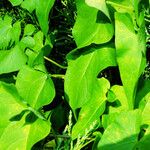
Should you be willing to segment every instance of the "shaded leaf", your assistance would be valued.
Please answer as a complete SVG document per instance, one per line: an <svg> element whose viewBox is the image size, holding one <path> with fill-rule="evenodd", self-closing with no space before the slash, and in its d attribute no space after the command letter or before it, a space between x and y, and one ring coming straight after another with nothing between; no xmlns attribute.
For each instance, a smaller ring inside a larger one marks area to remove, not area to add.
<svg viewBox="0 0 150 150"><path fill-rule="evenodd" d="M145 134L144 135L141 139L137 144L136 148L139 150L146 150L149 146L150 148L150 125L146 130Z"/></svg>
<svg viewBox="0 0 150 150"><path fill-rule="evenodd" d="M145 80L141 79L138 83L138 86L136 95L135 106L138 107L139 107L139 104L142 99L150 92L150 80Z"/></svg>
<svg viewBox="0 0 150 150"><path fill-rule="evenodd" d="M9 0L13 6L17 6L21 4L23 1L24 0Z"/></svg>

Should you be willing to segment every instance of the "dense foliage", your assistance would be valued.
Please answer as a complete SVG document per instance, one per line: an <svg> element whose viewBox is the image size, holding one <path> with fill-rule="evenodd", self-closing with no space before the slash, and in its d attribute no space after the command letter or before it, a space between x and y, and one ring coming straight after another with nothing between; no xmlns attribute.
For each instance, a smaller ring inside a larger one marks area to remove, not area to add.
<svg viewBox="0 0 150 150"><path fill-rule="evenodd" d="M0 3L0 91L0 150L44 150L48 149L61 150L78 150L82 149L105 150L146 150L150 145L150 39L150 0L44 0L2 0Z"/></svg>

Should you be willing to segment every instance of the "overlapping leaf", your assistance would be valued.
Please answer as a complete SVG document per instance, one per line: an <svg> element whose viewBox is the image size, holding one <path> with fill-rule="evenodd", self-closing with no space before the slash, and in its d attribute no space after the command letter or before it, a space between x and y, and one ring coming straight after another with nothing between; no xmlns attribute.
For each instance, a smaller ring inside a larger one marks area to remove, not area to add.
<svg viewBox="0 0 150 150"><path fill-rule="evenodd" d="M109 113L113 113L118 112L125 111L129 110L130 106L124 90L123 86L115 85L111 88L111 91L115 94L116 98L115 100L118 100L120 104L119 105L119 106L114 107L110 106L109 109Z"/></svg>
<svg viewBox="0 0 150 150"><path fill-rule="evenodd" d="M23 1L24 0L9 0L12 4L13 6L17 6L21 4Z"/></svg>
<svg viewBox="0 0 150 150"><path fill-rule="evenodd" d="M69 100L69 103L72 109L80 108L81 107L85 104L90 101L92 97L92 93L93 93L95 89L94 86L95 85L97 84L97 80L96 78L99 72L106 68L110 66L114 66L116 65L115 56L115 52L114 48L108 47L103 47L99 48L92 48L90 49L94 51L93 52L86 54L81 55L81 56L74 60L69 60L69 64L65 78L65 93Z"/></svg>
<svg viewBox="0 0 150 150"><path fill-rule="evenodd" d="M49 25L48 21L49 13L55 1L56 0L49 0L45 1L41 0L36 0L36 14L41 28L44 34L47 35L48 29L49 29Z"/></svg>
<svg viewBox="0 0 150 150"><path fill-rule="evenodd" d="M145 124L150 125L150 115L149 117L150 111L150 93L148 93L142 100L140 103L139 107L142 111L142 124L144 125Z"/></svg>
<svg viewBox="0 0 150 150"><path fill-rule="evenodd" d="M30 13L33 12L33 11L36 7L36 1L38 0L25 0L21 3L21 7L28 10Z"/></svg>
<svg viewBox="0 0 150 150"><path fill-rule="evenodd" d="M53 83L49 76L47 74L40 71L35 70L27 66L26 66L22 68L18 74L16 84L17 89L21 97L32 107L36 109L38 109L44 105L51 103L55 95L55 92Z"/></svg>
<svg viewBox="0 0 150 150"><path fill-rule="evenodd" d="M75 40L78 47L83 47L91 44L92 43L99 44L108 42L112 37L113 35L113 27L111 23L107 20L106 22L106 20L102 23L99 22L103 20L104 20L104 16L99 18L97 18L98 13L98 9L91 7L86 4L84 0L76 0L77 10L77 18L75 24L73 28L73 35Z"/></svg>
<svg viewBox="0 0 150 150"><path fill-rule="evenodd" d="M21 31L21 29L20 22L17 22L13 24L13 27L12 24L12 18L6 15L3 20L1 17L0 20L0 49L6 49L11 46L15 41L16 44L19 40L20 35Z"/></svg>
<svg viewBox="0 0 150 150"><path fill-rule="evenodd" d="M145 34L144 25L140 27L138 33L135 33L133 23L129 15L128 14L116 13L115 16L115 24L116 28L115 33L116 37L115 38L116 50L117 56L117 60L119 67L120 72L122 81L128 100L128 101L130 108L133 108L135 95L136 88L138 79L145 67L145 60L146 62L145 55L145 49L146 51L145 44Z"/></svg>
<svg viewBox="0 0 150 150"><path fill-rule="evenodd" d="M141 115L139 111L137 110L133 110L135 111L122 112L124 113L119 114L115 120L107 127L102 136L101 140L100 140L98 145L98 149L107 150L116 150L114 149L120 150L124 150L128 149L129 150L133 150L136 144L138 139L138 135L140 131L141 119Z"/></svg>
<svg viewBox="0 0 150 150"><path fill-rule="evenodd" d="M110 88L110 85L107 79L101 78L100 80L99 78L96 84L98 85L93 85L94 90L91 97L91 100L82 107L80 113L79 112L79 117L77 122L74 126L72 132L72 138L74 139L78 137L80 134L80 136L84 135L86 130L88 130L93 123L96 122L98 123L99 122L99 118L104 111L105 109L106 94L109 88Z"/></svg>
<svg viewBox="0 0 150 150"><path fill-rule="evenodd" d="M26 56L22 50L19 46L16 46L10 50L0 50L0 74L7 73L15 71L19 71L17 70L21 69L22 66L25 65L26 61L27 61L27 57Z"/></svg>
<svg viewBox="0 0 150 150"><path fill-rule="evenodd" d="M32 10L36 10L36 14L41 28L44 34L47 35L49 27L49 23L48 16L49 18L49 13L55 1L56 0L49 0L45 1L41 0L23 0L25 1L21 0L8 0L13 4L11 5L16 6L21 5L22 8L27 9L30 13L34 11Z"/></svg>
<svg viewBox="0 0 150 150"><path fill-rule="evenodd" d="M150 125L146 130L144 135L141 139L137 144L136 148L140 150L146 150L150 145L150 141L149 143L150 139Z"/></svg>
<svg viewBox="0 0 150 150"><path fill-rule="evenodd" d="M110 18L107 6L105 0L85 0L85 1L89 6L94 7L98 9L104 13L108 18Z"/></svg>
<svg viewBox="0 0 150 150"><path fill-rule="evenodd" d="M46 136L49 132L50 128L50 124L46 121L44 121L40 119L38 119L33 123L26 125L25 124L25 118L23 118L19 121L15 121L11 122L10 119L11 118L26 108L20 99L20 97L14 85L10 85L2 82L0 82L0 104L1 102L0 109L0 116L4 116L2 117L0 117L0 149L7 149L12 150L16 149L21 150L30 150L33 145L40 140Z"/></svg>

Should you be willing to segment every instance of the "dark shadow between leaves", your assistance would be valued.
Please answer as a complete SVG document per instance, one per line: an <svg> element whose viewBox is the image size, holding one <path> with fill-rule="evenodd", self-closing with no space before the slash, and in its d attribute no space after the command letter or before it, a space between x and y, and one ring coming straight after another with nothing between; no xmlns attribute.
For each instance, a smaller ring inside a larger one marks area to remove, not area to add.
<svg viewBox="0 0 150 150"><path fill-rule="evenodd" d="M14 116L9 119L11 121L20 121L25 114L25 113L29 111L30 110L23 110L22 112Z"/></svg>
<svg viewBox="0 0 150 150"><path fill-rule="evenodd" d="M78 57L82 55L86 55L92 52L100 49L101 48L107 48L105 47L110 48L114 48L115 47L113 42L111 42L115 39L112 39L112 40L106 43L102 44L96 44L92 43L91 45L83 47L84 48L77 48L73 50L69 53L67 54L66 58L69 60L74 60L78 58Z"/></svg>

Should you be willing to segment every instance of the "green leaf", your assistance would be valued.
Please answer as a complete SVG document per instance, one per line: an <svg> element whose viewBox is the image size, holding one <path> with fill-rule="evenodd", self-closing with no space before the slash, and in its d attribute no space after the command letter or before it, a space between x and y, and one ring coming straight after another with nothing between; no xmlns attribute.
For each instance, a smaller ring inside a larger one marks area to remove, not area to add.
<svg viewBox="0 0 150 150"><path fill-rule="evenodd" d="M36 14L41 28L44 34L44 35L48 35L47 34L49 27L48 16L49 18L49 13L55 1L56 0L49 0L45 1L41 0L36 0Z"/></svg>
<svg viewBox="0 0 150 150"><path fill-rule="evenodd" d="M128 149L129 150L133 150L134 147L137 142L138 138L138 133L140 132L141 116L140 112L138 110L134 110L134 111L123 112L119 115L117 116L116 120L107 127L103 134L101 139L98 144L98 149L107 150L124 150Z"/></svg>
<svg viewBox="0 0 150 150"><path fill-rule="evenodd" d="M13 49L9 50L0 50L0 74L12 72L17 71L22 68L23 64L24 66L27 60L27 58L23 51L18 47L20 46L15 46Z"/></svg>
<svg viewBox="0 0 150 150"><path fill-rule="evenodd" d="M145 80L141 79L140 81L139 79L137 91L136 95L135 106L138 107L140 102L150 91L150 80Z"/></svg>
<svg viewBox="0 0 150 150"><path fill-rule="evenodd" d="M109 18L110 18L108 8L107 8L105 0L85 0L86 4L92 7L94 7L100 10Z"/></svg>
<svg viewBox="0 0 150 150"><path fill-rule="evenodd" d="M50 124L46 121L40 120L42 119L37 119L34 123L26 125L25 126L25 122L24 118L20 121L15 121L11 122L10 119L11 118L22 111L25 107L20 99L20 97L14 85L10 85L2 82L0 82L0 116L4 116L2 117L0 117L0 149L4 149L3 150L7 149L12 150L16 149L21 150L30 150L33 145L40 140L46 136L49 132L50 128Z"/></svg>
<svg viewBox="0 0 150 150"><path fill-rule="evenodd" d="M87 6L84 0L76 0L77 12L77 18L72 32L78 48L79 48L90 45L91 43L100 44L108 42L112 37L114 33L112 24L110 22L107 17L102 14L98 17L98 9L97 9Z"/></svg>
<svg viewBox="0 0 150 150"><path fill-rule="evenodd" d="M115 16L115 33L116 37L115 40L116 48L117 60L122 81L125 91L128 101L130 108L133 108L134 105L135 93L137 85L137 82L141 74L145 67L146 61L145 52L146 50L145 45L146 47L145 40L145 29L144 24L142 25L137 34L134 30L134 26L132 21L129 15L127 14L120 13L116 13Z"/></svg>
<svg viewBox="0 0 150 150"><path fill-rule="evenodd" d="M9 0L13 6L17 6L21 4L23 1L24 0Z"/></svg>
<svg viewBox="0 0 150 150"><path fill-rule="evenodd" d="M93 86L97 83L97 79L96 78L99 72L106 68L110 66L115 66L116 64L115 55L115 51L113 48L107 47L102 47L98 48L92 48L90 49L92 52L85 54L81 55L81 56L74 60L69 60L68 64L68 68L65 77L65 91L67 98L68 96L70 107L74 110L81 107L88 102L89 102L92 97L92 94L94 90Z"/></svg>
<svg viewBox="0 0 150 150"><path fill-rule="evenodd" d="M0 49L7 49L8 46L13 46L11 45L15 42L16 43L19 41L21 30L20 22L17 22L13 24L13 27L12 24L12 18L6 15L3 20L1 17L0 20L0 40L1 38L0 43Z"/></svg>
<svg viewBox="0 0 150 150"><path fill-rule="evenodd" d="M117 118L119 113L115 112L116 113L111 113L102 115L102 125L105 130L112 122L115 122L113 121Z"/></svg>
<svg viewBox="0 0 150 150"><path fill-rule="evenodd" d="M142 150L147 150L148 147L150 147L150 125L146 130L145 134L144 135L137 144L137 149Z"/></svg>
<svg viewBox="0 0 150 150"><path fill-rule="evenodd" d="M109 113L113 113L118 112L125 111L129 110L130 106L130 105L126 96L123 86L115 85L111 87L111 91L115 94L116 98L116 100L118 100L120 104L120 106L116 107L114 107L110 106L109 109Z"/></svg>
<svg viewBox="0 0 150 150"><path fill-rule="evenodd" d="M127 12L131 12L129 13L133 12L134 8L132 4L135 4L133 3L135 2L132 3L131 0L120 0L122 1L118 0L107 0L106 3L110 5L116 9L118 13L119 12L123 13ZM136 1L138 0L134 0Z"/></svg>
<svg viewBox="0 0 150 150"><path fill-rule="evenodd" d="M24 29L24 36L30 36L34 33L35 29L34 25L30 24L27 24Z"/></svg>
<svg viewBox="0 0 150 150"><path fill-rule="evenodd" d="M35 46L35 40L30 36L25 36L27 37L23 37L20 42L20 45L21 49L30 48L36 47Z"/></svg>
<svg viewBox="0 0 150 150"><path fill-rule="evenodd" d="M49 76L47 74L40 71L35 70L27 66L24 66L19 72L17 77L16 84L17 89L21 97L32 107L36 109L38 109L42 107L44 105L51 103L55 95L55 91L53 83Z"/></svg>
<svg viewBox="0 0 150 150"><path fill-rule="evenodd" d="M35 45L32 49L36 52L39 53L37 52L41 52L41 50L43 47L43 40L44 36L42 32L40 31L38 32L34 35Z"/></svg>
<svg viewBox="0 0 150 150"><path fill-rule="evenodd" d="M36 0L25 0L21 3L21 7L28 10L31 14L33 11L36 7Z"/></svg>
<svg viewBox="0 0 150 150"><path fill-rule="evenodd" d="M89 129L92 123L96 121L97 122L99 122L99 117L101 116L105 109L106 94L110 86L109 81L104 78L102 78L97 81L97 85L93 86L94 92L93 90L92 96L90 102L86 103L81 109L77 123L73 126L72 135L72 139L74 139L78 137L79 135L82 136L85 134L86 129Z"/></svg>
<svg viewBox="0 0 150 150"><path fill-rule="evenodd" d="M150 91L143 99L140 103L139 107L142 111L142 123L143 125L146 124L150 125L150 114L149 116L150 112Z"/></svg>

